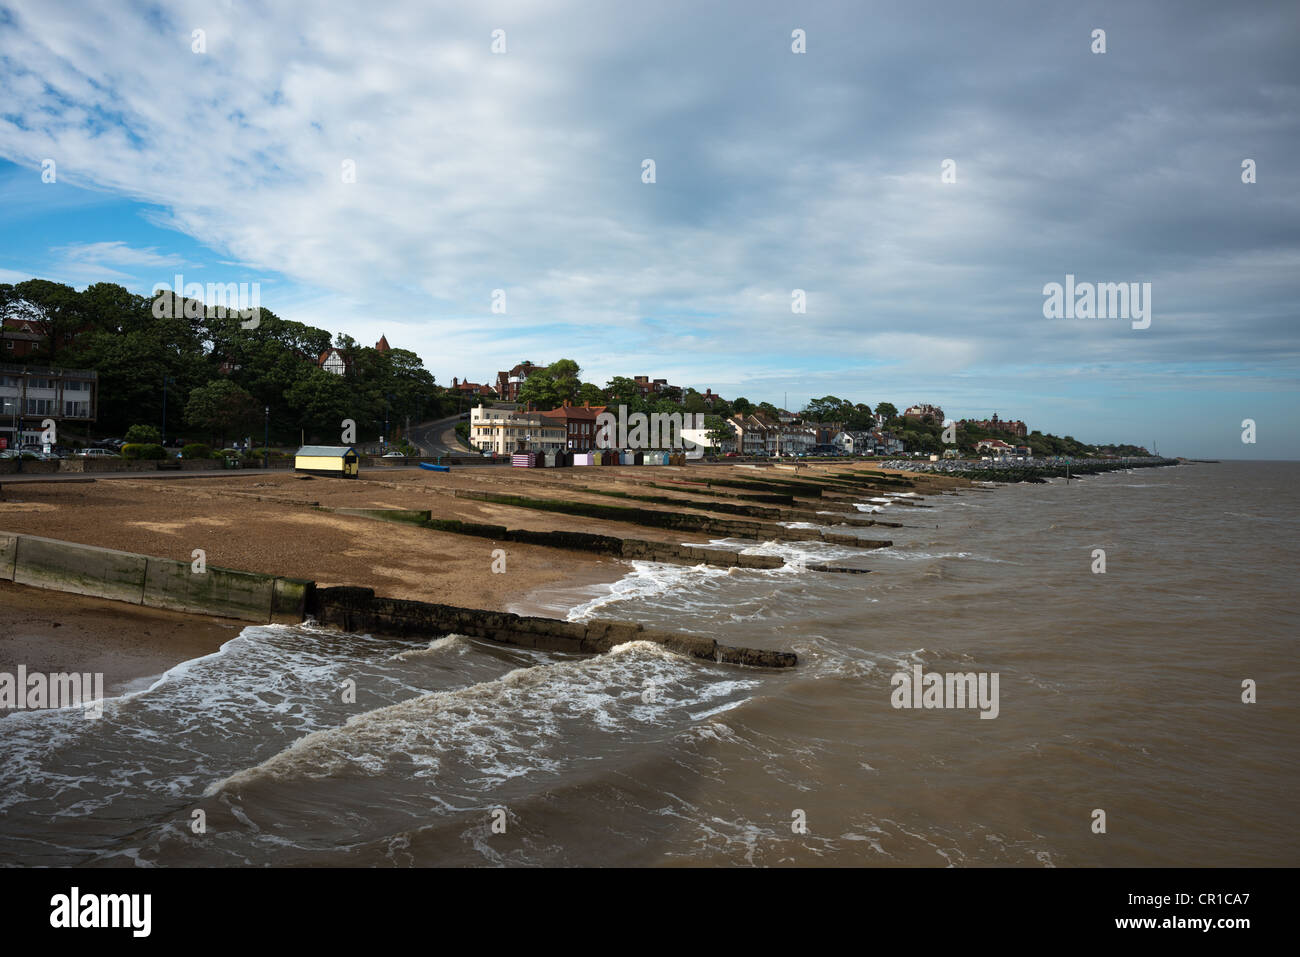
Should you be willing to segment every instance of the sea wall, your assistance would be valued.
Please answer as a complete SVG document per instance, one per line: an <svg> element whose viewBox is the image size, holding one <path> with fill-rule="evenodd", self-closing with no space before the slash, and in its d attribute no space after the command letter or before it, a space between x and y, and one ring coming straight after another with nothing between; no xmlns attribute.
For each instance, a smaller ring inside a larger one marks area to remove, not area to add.
<svg viewBox="0 0 1300 957"><path fill-rule="evenodd" d="M21 534L0 531L0 579L30 586L180 611L262 623L298 623L310 617L345 630L434 637L452 633L525 647L579 653L600 653L629 640L653 641L679 654L725 663L766 667L792 667L798 662L794 653L725 646L709 638L647 628L635 623L595 620L581 623L375 596L373 589L350 586L318 588L314 582L208 566L202 573L193 571L190 563Z"/></svg>
<svg viewBox="0 0 1300 957"><path fill-rule="evenodd" d="M14 533L0 532L0 579L31 586L154 607L262 623L295 623L303 620L313 582L209 566L199 573L187 562Z"/></svg>

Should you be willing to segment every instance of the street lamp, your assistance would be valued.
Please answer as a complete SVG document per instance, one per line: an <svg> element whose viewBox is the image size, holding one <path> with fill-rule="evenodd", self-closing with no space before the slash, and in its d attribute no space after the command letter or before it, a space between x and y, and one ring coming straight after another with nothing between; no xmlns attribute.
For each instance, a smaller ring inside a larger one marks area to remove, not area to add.
<svg viewBox="0 0 1300 957"><path fill-rule="evenodd" d="M29 370L25 370L23 374L21 394L17 407L15 427L15 439L17 446L17 472L23 472L22 441L22 426L28 379L31 374Z"/></svg>
<svg viewBox="0 0 1300 957"><path fill-rule="evenodd" d="M265 408L264 444L264 469L269 469L269 404Z"/></svg>
<svg viewBox="0 0 1300 957"><path fill-rule="evenodd" d="M174 382L174 378L164 374L163 379L163 394L162 417L161 443L165 448L166 444L167 410L167 387L170 382Z"/></svg>

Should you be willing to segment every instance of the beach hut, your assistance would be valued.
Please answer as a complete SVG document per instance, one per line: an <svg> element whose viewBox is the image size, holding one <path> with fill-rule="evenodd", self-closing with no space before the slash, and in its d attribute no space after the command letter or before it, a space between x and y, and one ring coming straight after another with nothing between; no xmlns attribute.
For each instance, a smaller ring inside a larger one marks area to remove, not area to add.
<svg viewBox="0 0 1300 957"><path fill-rule="evenodd" d="M353 447L311 446L302 446L295 455L295 471L316 475L351 478L357 478L359 473L359 456Z"/></svg>
<svg viewBox="0 0 1300 957"><path fill-rule="evenodd" d="M548 451L539 456L538 466L541 467L553 468L557 466L557 455L563 453L558 453L554 451Z"/></svg>
<svg viewBox="0 0 1300 957"><path fill-rule="evenodd" d="M582 452L573 454L572 466L587 466L592 464L592 457L591 453L580 453Z"/></svg>
<svg viewBox="0 0 1300 957"><path fill-rule="evenodd" d="M514 453L511 458L511 463L512 467L519 467L530 468L535 467L535 463L536 457L535 453Z"/></svg>

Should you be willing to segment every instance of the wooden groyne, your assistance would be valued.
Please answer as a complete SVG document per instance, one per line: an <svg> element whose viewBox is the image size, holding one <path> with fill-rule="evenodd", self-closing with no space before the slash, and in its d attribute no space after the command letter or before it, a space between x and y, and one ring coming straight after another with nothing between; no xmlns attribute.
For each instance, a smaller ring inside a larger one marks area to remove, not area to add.
<svg viewBox="0 0 1300 957"><path fill-rule="evenodd" d="M776 569L788 564L781 556L746 554L728 549L659 542L583 532L512 529L502 525L433 518L428 510L337 507L328 510L338 514L369 518L381 521L413 524L433 530L486 539L495 542L508 542L592 553L629 561L650 561L666 563L754 569ZM829 565L825 563L805 563L802 567L815 571L860 574L869 570ZM822 539L833 542L839 539L850 540L855 544L864 541L850 535L839 536L832 532Z"/></svg>

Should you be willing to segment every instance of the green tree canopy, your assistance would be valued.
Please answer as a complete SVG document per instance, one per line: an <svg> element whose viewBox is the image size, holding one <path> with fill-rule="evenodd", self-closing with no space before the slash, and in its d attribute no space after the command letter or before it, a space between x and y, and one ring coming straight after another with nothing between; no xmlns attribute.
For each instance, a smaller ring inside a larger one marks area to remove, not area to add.
<svg viewBox="0 0 1300 957"><path fill-rule="evenodd" d="M573 359L560 359L545 367L534 370L527 377L519 389L519 402L530 403L544 412L559 407L566 401L573 403L577 401L582 384L580 378L580 367Z"/></svg>
<svg viewBox="0 0 1300 957"><path fill-rule="evenodd" d="M185 410L186 421L194 427L219 436L223 447L227 436L235 434L252 427L261 416L262 410L253 396L228 379L216 379L191 391Z"/></svg>

